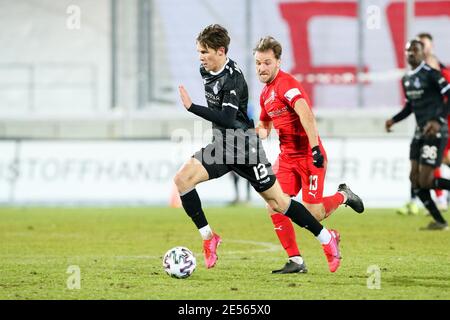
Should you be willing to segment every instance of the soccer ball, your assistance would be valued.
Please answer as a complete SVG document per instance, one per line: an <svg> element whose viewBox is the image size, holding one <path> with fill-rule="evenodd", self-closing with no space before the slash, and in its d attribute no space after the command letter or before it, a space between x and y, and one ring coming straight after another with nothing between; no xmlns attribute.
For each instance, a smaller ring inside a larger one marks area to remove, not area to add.
<svg viewBox="0 0 450 320"><path fill-rule="evenodd" d="M163 266L166 273L172 277L177 278L186 278L190 276L194 271L196 267L196 259L192 252L188 249L184 247L179 246L168 250L164 256L163 261Z"/></svg>

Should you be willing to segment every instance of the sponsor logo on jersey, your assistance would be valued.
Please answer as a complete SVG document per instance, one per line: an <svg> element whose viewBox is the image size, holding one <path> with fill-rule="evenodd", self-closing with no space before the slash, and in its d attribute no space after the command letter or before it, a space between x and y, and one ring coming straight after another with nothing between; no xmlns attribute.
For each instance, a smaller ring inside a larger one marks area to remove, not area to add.
<svg viewBox="0 0 450 320"><path fill-rule="evenodd" d="M406 91L406 93L408 100L413 100L420 99L422 96L424 92L424 90L422 89L418 90L410 90Z"/></svg>
<svg viewBox="0 0 450 320"><path fill-rule="evenodd" d="M274 117L280 116L282 114L288 111L288 107L284 105L283 106L282 108L281 108L269 111L268 110L268 115L273 118Z"/></svg>
<svg viewBox="0 0 450 320"><path fill-rule="evenodd" d="M264 105L266 105L270 103L275 100L276 95L274 90L273 89L270 93L269 98L268 98L264 101Z"/></svg>
<svg viewBox="0 0 450 320"><path fill-rule="evenodd" d="M207 91L205 91L205 96L208 102L213 103L211 104L216 104L218 105L220 100L220 96L217 96Z"/></svg>
<svg viewBox="0 0 450 320"><path fill-rule="evenodd" d="M261 184L264 184L269 182L270 181L270 177L268 177L265 179L260 181Z"/></svg>
<svg viewBox="0 0 450 320"><path fill-rule="evenodd" d="M416 89L417 87L417 89L421 87L421 85L420 81L418 77L416 77L414 81L414 84L413 84Z"/></svg>
<svg viewBox="0 0 450 320"><path fill-rule="evenodd" d="M214 84L213 91L216 96L217 95L219 91L219 81L216 81L215 86Z"/></svg>

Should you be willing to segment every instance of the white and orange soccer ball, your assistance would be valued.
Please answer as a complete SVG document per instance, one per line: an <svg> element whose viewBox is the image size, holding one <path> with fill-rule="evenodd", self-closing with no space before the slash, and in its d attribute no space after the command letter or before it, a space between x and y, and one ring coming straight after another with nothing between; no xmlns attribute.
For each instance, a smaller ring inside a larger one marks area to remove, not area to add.
<svg viewBox="0 0 450 320"><path fill-rule="evenodd" d="M180 279L189 277L194 271L196 267L196 259L193 253L189 249L184 247L179 246L169 249L164 256L163 261L163 266L165 271L169 276Z"/></svg>

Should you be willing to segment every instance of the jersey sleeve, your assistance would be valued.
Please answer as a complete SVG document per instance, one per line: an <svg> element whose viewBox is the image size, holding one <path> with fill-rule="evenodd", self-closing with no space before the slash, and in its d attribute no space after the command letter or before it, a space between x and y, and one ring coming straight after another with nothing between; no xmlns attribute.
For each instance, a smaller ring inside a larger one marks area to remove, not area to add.
<svg viewBox="0 0 450 320"><path fill-rule="evenodd" d="M268 115L266 110L265 109L262 94L260 97L260 108L261 110L259 120L262 121L272 121L271 117Z"/></svg>
<svg viewBox="0 0 450 320"><path fill-rule="evenodd" d="M236 77L230 77L225 83L223 90L224 90L224 94L222 102L222 106L223 108L227 107L231 107L237 110L239 109L239 103L243 88L242 89L242 85L239 85L239 79Z"/></svg>
<svg viewBox="0 0 450 320"><path fill-rule="evenodd" d="M284 103L290 107L294 108L295 102L299 99L303 98L307 100L309 105L308 99L307 99L303 89L299 83L294 78L290 77L285 77L279 84L277 90L277 94Z"/></svg>
<svg viewBox="0 0 450 320"><path fill-rule="evenodd" d="M433 81L436 83L441 94L442 95L448 95L450 91L450 85L445 78L442 73L436 70L432 69L430 74Z"/></svg>

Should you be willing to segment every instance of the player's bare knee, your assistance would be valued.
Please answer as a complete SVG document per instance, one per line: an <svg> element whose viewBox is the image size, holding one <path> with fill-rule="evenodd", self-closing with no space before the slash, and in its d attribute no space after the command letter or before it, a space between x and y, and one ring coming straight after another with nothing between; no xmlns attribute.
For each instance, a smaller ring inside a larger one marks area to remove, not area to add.
<svg viewBox="0 0 450 320"><path fill-rule="evenodd" d="M177 187L179 191L185 187L186 181L186 180L182 172L178 172L173 179L173 181Z"/></svg>
<svg viewBox="0 0 450 320"><path fill-rule="evenodd" d="M275 212L272 208L268 203L266 203L266 207L268 215L271 216L275 214L278 214L278 212Z"/></svg>
<svg viewBox="0 0 450 320"><path fill-rule="evenodd" d="M276 210L277 206L277 202L274 200L267 200L267 204L266 205L268 209L268 212L277 212Z"/></svg>
<svg viewBox="0 0 450 320"><path fill-rule="evenodd" d="M284 213L283 209L278 200L272 199L274 200L269 200L268 199L267 204L269 208L269 211L272 211L274 213Z"/></svg>
<svg viewBox="0 0 450 320"><path fill-rule="evenodd" d="M179 192L182 192L193 187L195 187L195 183L194 183L192 178L188 173L181 170L175 176L173 180Z"/></svg>

